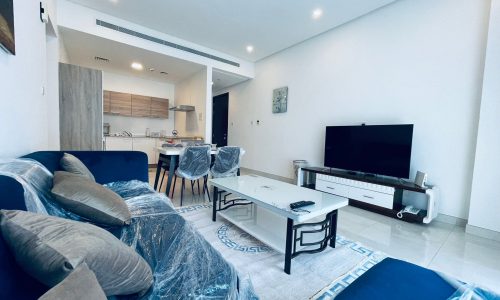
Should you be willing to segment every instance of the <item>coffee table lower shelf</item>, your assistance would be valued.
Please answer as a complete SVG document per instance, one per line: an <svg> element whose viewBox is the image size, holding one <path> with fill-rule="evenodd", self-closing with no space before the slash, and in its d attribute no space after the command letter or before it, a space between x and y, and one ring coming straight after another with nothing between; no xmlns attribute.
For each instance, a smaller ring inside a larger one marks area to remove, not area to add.
<svg viewBox="0 0 500 300"><path fill-rule="evenodd" d="M245 206L234 206L222 211L217 212L218 216L222 217L234 225L252 236L276 251L285 255L285 272L290 275L291 259L302 253L314 253L324 251L328 242L331 247L335 247L336 227L336 221L337 211L332 212L336 218L333 219L330 214L326 218L317 218L306 223L293 224L293 221L284 217L262 208L254 204L250 204ZM292 240L287 251L288 221L292 221L291 226L291 238ZM325 245L318 248L318 241L323 241ZM297 240L294 246L293 239Z"/></svg>

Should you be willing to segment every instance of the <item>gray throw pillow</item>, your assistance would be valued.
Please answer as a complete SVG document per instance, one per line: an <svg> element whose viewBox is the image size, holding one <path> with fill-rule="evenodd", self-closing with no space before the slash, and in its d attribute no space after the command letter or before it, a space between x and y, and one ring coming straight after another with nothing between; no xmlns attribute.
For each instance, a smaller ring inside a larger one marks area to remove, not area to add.
<svg viewBox="0 0 500 300"><path fill-rule="evenodd" d="M66 209L87 219L94 223L115 226L120 226L130 223L131 215L129 210L122 197L109 189L99 184L92 181L85 177L62 171L56 171L54 175L52 193L56 202Z"/></svg>
<svg viewBox="0 0 500 300"><path fill-rule="evenodd" d="M72 173L84 176L92 180L92 181L96 181L93 175L87 167L76 157L70 154L66 153L64 153L64 154L60 161L60 165L63 170Z"/></svg>
<svg viewBox="0 0 500 300"><path fill-rule="evenodd" d="M106 295L126 295L146 292L153 283L153 278L151 269L145 260L130 247L123 243L110 233L99 227L86 223L50 216L22 211L8 210L0 210L0 226L4 239L14 255L17 262L26 272L43 283L51 287L56 285L66 278L76 267L85 262L93 272Z"/></svg>
<svg viewBox="0 0 500 300"><path fill-rule="evenodd" d="M88 299L97 300L107 300L106 296L95 276L95 275L88 267L86 263L82 263L74 270L61 282L52 288L39 298L38 300L64 300L68 299L77 300L84 300Z"/></svg>

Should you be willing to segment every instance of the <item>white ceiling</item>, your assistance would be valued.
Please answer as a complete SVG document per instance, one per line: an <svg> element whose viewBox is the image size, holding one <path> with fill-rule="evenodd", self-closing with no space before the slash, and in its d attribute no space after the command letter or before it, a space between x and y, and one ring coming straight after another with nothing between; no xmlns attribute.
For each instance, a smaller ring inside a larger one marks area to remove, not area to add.
<svg viewBox="0 0 500 300"><path fill-rule="evenodd" d="M151 80L175 83L182 80L203 69L204 66L172 57L117 42L70 29L64 28L60 28L60 33L63 37L65 46L72 64L78 65L110 72L133 76ZM144 71L137 71L131 68L132 61L141 63L144 67ZM109 63L95 61L94 56L110 59ZM168 72L167 75L160 74L160 71ZM149 71L148 68L155 68L153 72Z"/></svg>
<svg viewBox="0 0 500 300"><path fill-rule="evenodd" d="M251 61L256 61L350 21L397 0L281 0L209 0L102 0L69 0L94 9L191 42ZM317 20L312 19L312 11L321 7L324 16ZM246 45L254 45L254 52L250 54L246 52Z"/></svg>
<svg viewBox="0 0 500 300"><path fill-rule="evenodd" d="M224 89L242 82L248 80L248 78L235 74L216 69L214 67L212 74L212 80L213 84L212 87L212 91L215 93Z"/></svg>

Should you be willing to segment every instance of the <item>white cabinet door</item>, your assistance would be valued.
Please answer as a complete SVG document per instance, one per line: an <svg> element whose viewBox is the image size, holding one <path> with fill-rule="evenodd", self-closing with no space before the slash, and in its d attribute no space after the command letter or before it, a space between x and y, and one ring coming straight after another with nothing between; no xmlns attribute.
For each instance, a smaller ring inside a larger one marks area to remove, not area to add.
<svg viewBox="0 0 500 300"><path fill-rule="evenodd" d="M133 150L132 142L132 138L116 137L106 137L105 141L106 145L106 150L129 150L127 151Z"/></svg>
<svg viewBox="0 0 500 300"><path fill-rule="evenodd" d="M155 157L155 153L156 139L152 138L134 138L133 141L133 150L136 151L141 151L147 154L148 158L148 164L156 164L157 162L157 158Z"/></svg>

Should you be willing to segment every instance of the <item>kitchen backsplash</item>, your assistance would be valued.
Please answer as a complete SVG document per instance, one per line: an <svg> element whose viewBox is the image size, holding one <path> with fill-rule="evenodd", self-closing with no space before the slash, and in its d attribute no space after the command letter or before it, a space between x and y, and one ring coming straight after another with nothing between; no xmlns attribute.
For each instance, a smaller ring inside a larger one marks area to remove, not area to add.
<svg viewBox="0 0 500 300"><path fill-rule="evenodd" d="M107 115L103 115L103 123L110 123L110 133L115 133L124 131L128 131L136 135L146 135L146 129L149 128L151 132L159 132L165 130L169 135L174 128L174 123L173 114L169 119L140 118L119 116Z"/></svg>

